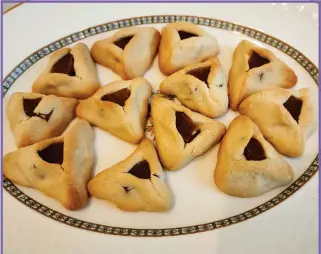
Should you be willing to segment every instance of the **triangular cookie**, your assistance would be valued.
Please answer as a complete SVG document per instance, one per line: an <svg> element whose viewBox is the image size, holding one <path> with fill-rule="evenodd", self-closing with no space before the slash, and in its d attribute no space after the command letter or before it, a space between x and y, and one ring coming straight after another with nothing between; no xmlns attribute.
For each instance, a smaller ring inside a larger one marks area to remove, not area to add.
<svg viewBox="0 0 321 254"><path fill-rule="evenodd" d="M265 138L282 154L291 157L297 157L302 155L305 149L305 141L312 131L313 119L313 107L310 98L309 89L293 90L279 88L261 92L250 96L241 103L239 109L240 113L249 117L253 120L260 129Z"/></svg>
<svg viewBox="0 0 321 254"><path fill-rule="evenodd" d="M63 136L45 140L30 146L19 149L4 156L3 161L3 174L10 180L17 184L37 189L47 195L61 202L64 207L70 210L76 210L85 206L88 198L87 188L87 183L90 179L92 167L94 159L93 146L93 131L89 124L83 120L76 120Z"/></svg>
<svg viewBox="0 0 321 254"><path fill-rule="evenodd" d="M62 48L56 51L50 56L48 64L46 68L33 84L33 92L40 93L48 95L49 94L66 97L71 97L80 99L84 99L89 97L96 92L100 85L98 78L95 64L92 59L88 48L85 44L79 43L71 48Z"/></svg>
<svg viewBox="0 0 321 254"><path fill-rule="evenodd" d="M126 159L109 168L104 170L95 176L88 184L88 190L92 196L112 202L119 208L126 211L142 211L157 212L169 210L172 204L172 195L170 190L165 182L164 175L161 165L158 159L157 154L153 145L149 139L144 139L133 153Z"/></svg>
<svg viewBox="0 0 321 254"><path fill-rule="evenodd" d="M216 185L225 193L233 196L244 197L252 197L260 195L273 189L279 187L289 184L293 179L294 172L291 167L263 137L257 126L247 116L237 116L231 123L223 139L220 144L218 155L218 159L214 175Z"/></svg>
<svg viewBox="0 0 321 254"><path fill-rule="evenodd" d="M151 102L151 111L158 152L163 166L169 170L176 170L180 169L192 161L196 157L201 155L218 143L224 134L226 129L224 125L212 119L195 112L193 112L187 108L174 102L161 97L155 97Z"/></svg>
<svg viewBox="0 0 321 254"><path fill-rule="evenodd" d="M153 93L149 100L149 110L145 126L145 137L151 140L154 145L155 146L157 147L155 134L154 130L153 121L151 114L151 108L150 103L153 99L157 97L161 97L172 101L177 104L182 105L180 101L176 98L178 97L168 95L161 93L158 91L157 91Z"/></svg>
<svg viewBox="0 0 321 254"><path fill-rule="evenodd" d="M144 76L145 72L149 69L157 53L160 38L160 34L157 29L150 27L129 27L121 29L111 37L95 42L91 49L91 54L94 60L99 64L109 68L120 76L126 80Z"/></svg>
<svg viewBox="0 0 321 254"><path fill-rule="evenodd" d="M239 43L234 52L233 57L233 62L229 74L228 86L229 92L230 106L233 110L237 111L240 103L247 97L252 94L265 90L278 87L285 88L290 88L296 85L298 78L292 69L279 59L269 50L265 48L262 48L246 40L244 40Z"/></svg>
<svg viewBox="0 0 321 254"><path fill-rule="evenodd" d="M41 94L33 93L28 93L16 92L10 98L7 107L7 115L10 127L15 137L16 143L18 147L28 146L46 139L58 136L63 132L74 118L77 104L77 99L57 97L53 95L45 96Z"/></svg>
<svg viewBox="0 0 321 254"><path fill-rule="evenodd" d="M213 56L217 55L219 48L216 38L209 34L204 30L190 22L178 22L174 23L167 24L162 30L161 39L159 50L159 68L165 75L169 75L189 65L201 62Z"/></svg>
<svg viewBox="0 0 321 254"><path fill-rule="evenodd" d="M165 94L175 96L181 101L183 105L193 110L209 117L218 117L225 113L228 109L228 99L227 82L225 76L218 58L214 57L204 62L190 65L166 78L160 85L160 91Z"/></svg>
<svg viewBox="0 0 321 254"><path fill-rule="evenodd" d="M143 78L137 78L129 81L115 81L101 88L91 97L86 100L81 101L76 111L77 116L86 120L98 127L109 132L113 135L130 143L137 144L144 138L144 130L148 109L148 100L151 95L151 86L147 80Z"/></svg>

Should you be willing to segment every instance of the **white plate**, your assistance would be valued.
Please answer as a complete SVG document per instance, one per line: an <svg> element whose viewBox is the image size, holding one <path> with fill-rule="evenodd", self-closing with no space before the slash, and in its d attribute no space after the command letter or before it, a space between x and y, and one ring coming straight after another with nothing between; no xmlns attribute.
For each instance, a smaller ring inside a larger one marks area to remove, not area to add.
<svg viewBox="0 0 321 254"><path fill-rule="evenodd" d="M276 189L256 198L243 199L231 197L219 191L213 181L213 173L215 167L218 145L204 155L198 158L183 169L177 172L166 172L167 179L175 197L173 209L166 213L130 213L121 211L111 204L104 201L92 198L86 208L79 211L71 212L65 209L56 201L33 189L17 186L18 189L8 181L4 181L5 188L20 201L40 213L65 224L87 230L110 234L140 236L169 236L203 232L220 228L244 221L262 213L271 208L278 209L282 201L291 196L311 178L318 168L317 162L310 166L317 154L318 148L318 88L316 84L318 70L308 58L300 51L283 42L283 38L275 38L268 34L243 26L206 17L202 18L191 17L184 15L186 19L201 25L218 39L221 51L219 57L227 76L231 63L231 59L234 49L240 40L245 38L270 49L296 71L299 78L298 84L294 89L305 87L311 88L314 94L313 101L315 112L315 130L307 141L304 155L295 159L285 158L293 166L295 173L295 180L301 178L290 186ZM61 47L73 41L82 41L90 47L96 40L112 35L121 24L126 24L126 20L132 25L147 23L159 29L167 22L182 20L179 15L164 15L148 18L136 18L139 13L133 14L122 21L109 20L108 24L89 24L94 30L72 30L73 34L61 40L57 38ZM4 96L3 112L5 112L8 99L13 92L21 91L30 92L32 83L48 62L48 54L55 49L54 42L29 56L25 55L27 59L18 65L4 82L5 87L11 86ZM125 158L132 153L135 147L116 138L104 131L95 128L95 140L96 162L94 170L95 174ZM4 154L16 149L13 137L5 117L3 127L4 138L3 149ZM164 77L158 69L156 60L152 68L144 75L152 84L155 91ZM100 79L102 84L106 84L120 77L103 67L97 66ZM230 112L218 119L227 126L236 114ZM32 66L23 71L30 62ZM110 31L101 33L104 29ZM171 13L178 13L173 9ZM61 224L62 230L66 227ZM37 214L40 220L41 215ZM256 28L260 29L259 24Z"/></svg>

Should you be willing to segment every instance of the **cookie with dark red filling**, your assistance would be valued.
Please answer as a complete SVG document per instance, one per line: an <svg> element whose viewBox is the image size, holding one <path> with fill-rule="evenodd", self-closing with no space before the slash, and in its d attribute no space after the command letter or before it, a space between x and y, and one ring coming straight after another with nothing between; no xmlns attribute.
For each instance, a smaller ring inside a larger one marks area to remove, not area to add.
<svg viewBox="0 0 321 254"><path fill-rule="evenodd" d="M193 110L209 117L218 117L225 113L228 109L228 99L227 82L222 67L217 57L213 57L204 62L190 65L166 78L160 85L160 91L165 94L175 96L180 100L183 105Z"/></svg>
<svg viewBox="0 0 321 254"><path fill-rule="evenodd" d="M120 29L120 30L112 36L94 43L91 49L91 54L95 62L110 69L121 77L126 80L141 77L143 77L145 73L150 67L157 53L160 39L160 34L157 29L150 27L128 27Z"/></svg>
<svg viewBox="0 0 321 254"><path fill-rule="evenodd" d="M229 72L228 87L229 91L230 107L235 111L237 111L240 103L250 95L259 92L273 88L291 88L296 85L298 79L294 71L286 64L281 60L275 56L273 52L268 49L260 47L246 40L244 40L239 43L234 52L232 66Z"/></svg>
<svg viewBox="0 0 321 254"><path fill-rule="evenodd" d="M33 85L33 92L49 95L51 94L64 97L70 97L80 99L84 99L89 97L96 92L100 85L98 78L95 64L91 57L88 47L84 43L79 43L71 48L62 48L54 52L50 57L47 66L41 75L36 80Z"/></svg>
<svg viewBox="0 0 321 254"><path fill-rule="evenodd" d="M12 131L15 137L16 143L18 147L28 146L46 139L61 135L75 116L76 107L78 103L76 99L59 97L53 95L45 96L41 94L33 93L26 93L18 92L11 95L7 107L7 117Z"/></svg>
<svg viewBox="0 0 321 254"><path fill-rule="evenodd" d="M96 175L88 184L88 189L91 195L98 198L114 203L119 209L127 211L139 211L160 212L169 210L172 205L172 194L164 178L164 174L155 149L152 143L149 139L144 139L133 153L124 160L109 168L104 170Z"/></svg>
<svg viewBox="0 0 321 254"><path fill-rule="evenodd" d="M218 55L219 48L217 39L198 26L195 25L189 22L175 22L167 25L162 29L158 60L158 64L160 69L165 75L169 75L191 64L199 63L206 60L211 57Z"/></svg>
<svg viewBox="0 0 321 254"><path fill-rule="evenodd" d="M313 121L313 108L310 97L310 92L308 88L297 90L290 90L279 88L261 92L250 96L241 103L239 109L240 113L249 117L260 129L265 138L282 154L291 157L297 157L303 155L305 148L305 142L314 128Z"/></svg>
<svg viewBox="0 0 321 254"><path fill-rule="evenodd" d="M91 97L80 102L77 108L76 113L79 118L85 119L94 125L129 143L137 144L143 139L146 120L148 112L148 100L152 92L150 83L145 78L136 78L136 79L124 81L122 80L113 82L104 86L100 89Z"/></svg>
<svg viewBox="0 0 321 254"><path fill-rule="evenodd" d="M93 142L93 132L89 123L83 120L76 120L67 132L62 136L45 140L27 147L21 148L4 156L3 161L3 173L8 179L17 184L36 189L53 198L60 202L66 208L70 210L77 210L85 206L88 198L87 187L87 183L90 178L94 159Z"/></svg>
<svg viewBox="0 0 321 254"><path fill-rule="evenodd" d="M225 132L225 126L217 121L192 111L185 107L174 102L161 97L154 97L151 102L151 111L156 142L158 152L162 165L169 170L178 170L185 166L197 157L203 154L219 142Z"/></svg>
<svg viewBox="0 0 321 254"><path fill-rule="evenodd" d="M227 131L220 144L214 176L215 182L219 189L225 193L233 196L244 197L251 197L258 196L278 187L284 186L291 183L293 179L294 173L292 168L264 138L258 127L247 116L237 116L231 123Z"/></svg>

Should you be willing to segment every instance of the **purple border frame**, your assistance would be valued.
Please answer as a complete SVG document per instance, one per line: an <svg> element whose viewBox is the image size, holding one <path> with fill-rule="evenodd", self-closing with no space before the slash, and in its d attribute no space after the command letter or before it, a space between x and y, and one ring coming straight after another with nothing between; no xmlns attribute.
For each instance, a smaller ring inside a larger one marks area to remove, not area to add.
<svg viewBox="0 0 321 254"><path fill-rule="evenodd" d="M2 3L134 3L188 3L315 3L319 4L321 0L286 0L288 1L276 0L272 1L268 0L243 0L245 1L237 0L201 0L197 1L193 0L95 0L91 1L85 0L65 0L67 1L61 0L32 0L28 1L10 0L3 0Z"/></svg>
<svg viewBox="0 0 321 254"><path fill-rule="evenodd" d="M3 148L3 112L2 108L3 102L3 89L1 89L1 95L0 93L1 99L1 104L0 109L1 107L0 118L0 124L1 124L0 128L1 132L0 139L1 144L0 148L1 154L1 163L0 161L1 169L0 180L3 185L2 172L2 168ZM0 195L1 202L0 203L0 209L1 223L0 221L1 226L1 230L0 234L1 240L0 246L1 250L1 253L3 253L3 186L1 186ZM1 32L0 41L1 53L0 72L1 76L1 80L3 80L4 76L3 78L3 15L1 15ZM3 5L1 2L1 10L3 10Z"/></svg>
<svg viewBox="0 0 321 254"><path fill-rule="evenodd" d="M169 0L161 1L149 1L147 0L129 1L124 0L120 1L106 1L102 0L102 1L97 0L91 1L84 1L80 0L70 1L71 0L63 1L58 0L56 1L45 1L41 0L23 1L14 0L10 1L4 0L1 4L3 11L3 3L19 3L23 2L28 3L45 3L49 2L66 3L127 3L186 3L245 3L275 3L279 2L290 3L317 3L319 6L319 39L320 37L320 29L321 19L320 15L321 7L319 1L321 0L314 0L310 1L306 0L300 1L284 1L280 0L270 1L261 0L255 1L242 1L228 0L224 1L218 0L219 1L203 0L199 1L187 0L181 0L167 1ZM2 232L3 226L3 215L2 217L3 209L3 188L1 188L1 202L0 206L1 212L1 253L3 253L3 236ZM2 47L3 43L2 42L3 32L2 28L3 20L3 14L1 17L1 38L0 42L1 50L1 68L0 72L3 78L3 56ZM2 157L3 145L3 132L2 128L3 122L3 114L2 110L1 110L0 114L1 120L1 151ZM321 209L321 202L320 197L321 187L319 183L319 214ZM318 60L319 68L321 61L320 54L321 48L319 40L319 62ZM2 109L3 90L1 88L1 108ZM321 224L319 219L319 238L321 231ZM320 100L319 103L319 120L321 115L320 108ZM319 153L320 151L320 146L321 138L319 134ZM320 238L319 239L319 253L321 253L320 249L321 245ZM320 87L319 88L319 98L321 94ZM321 177L319 173L319 182L320 184ZM319 156L319 162L321 162L321 158ZM1 161L1 171L2 169L2 159ZM2 183L2 173L0 179ZM320 135L320 129L319 132Z"/></svg>

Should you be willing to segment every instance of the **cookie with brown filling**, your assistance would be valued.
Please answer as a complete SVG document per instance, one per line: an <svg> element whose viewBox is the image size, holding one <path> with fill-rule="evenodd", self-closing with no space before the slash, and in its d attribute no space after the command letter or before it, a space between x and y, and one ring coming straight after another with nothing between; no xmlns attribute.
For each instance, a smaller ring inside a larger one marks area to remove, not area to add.
<svg viewBox="0 0 321 254"><path fill-rule="evenodd" d="M160 91L165 94L176 96L181 101L183 105L193 110L209 117L218 117L225 113L228 109L228 101L227 82L222 68L218 58L214 57L204 62L190 65L166 78L160 85Z"/></svg>
<svg viewBox="0 0 321 254"><path fill-rule="evenodd" d="M150 67L157 53L160 38L160 34L157 29L150 27L129 27L121 29L111 37L95 42L91 49L91 54L93 58L97 63L110 69L126 80L141 77L143 77L145 73Z"/></svg>
<svg viewBox="0 0 321 254"><path fill-rule="evenodd" d="M237 116L231 123L227 131L220 144L217 162L214 175L214 179L217 186L225 193L233 196L242 197L252 197L261 195L275 188L287 185L291 183L293 179L294 173L292 168L264 138L258 127L247 116Z"/></svg>
<svg viewBox="0 0 321 254"><path fill-rule="evenodd" d="M45 96L41 94L33 93L26 93L18 92L12 94L7 105L6 113L12 131L15 137L16 143L18 147L28 146L46 139L58 136L62 134L69 124L74 118L77 104L77 100L72 98L66 98L58 97L53 95Z"/></svg>
<svg viewBox="0 0 321 254"><path fill-rule="evenodd" d="M151 102L151 111L153 122L153 126L156 139L157 149L162 165L169 170L176 170L180 169L189 163L194 159L207 151L220 141L225 132L225 126L222 124L212 119L192 111L185 107L174 102L161 97L154 97Z"/></svg>
<svg viewBox="0 0 321 254"><path fill-rule="evenodd" d="M239 109L240 113L247 116L253 120L260 129L265 138L282 154L291 157L297 157L303 155L305 148L305 142L313 129L313 107L311 102L309 89L305 88L300 90L290 90L279 88L261 92L250 96L241 103Z"/></svg>
<svg viewBox="0 0 321 254"><path fill-rule="evenodd" d="M154 146L149 139L144 139L133 153L124 160L109 168L104 170L95 176L88 184L88 189L91 195L98 198L106 200L115 204L119 209L127 211L141 211L158 212L170 210L172 203L172 194L164 179L164 174L155 149Z"/></svg>
<svg viewBox="0 0 321 254"><path fill-rule="evenodd" d="M282 61L275 56L273 52L265 48L260 47L246 40L244 40L239 43L234 52L233 57L233 62L229 74L228 86L229 92L230 106L233 110L237 111L240 103L250 95L262 91L273 88L290 88L296 85L298 78L292 69Z"/></svg>
<svg viewBox="0 0 321 254"><path fill-rule="evenodd" d="M216 38L211 35L201 28L189 22L175 22L167 25L162 29L161 40L159 49L158 62L160 70L166 75L169 75L189 65L201 62L213 56L217 55L219 48Z"/></svg>
<svg viewBox="0 0 321 254"><path fill-rule="evenodd" d="M88 48L85 44L79 43L71 48L62 48L54 52L50 57L46 68L33 84L33 92L49 95L51 94L64 97L71 97L80 99L84 99L89 97L96 92L100 85L98 78L95 64L92 59Z"/></svg>
<svg viewBox="0 0 321 254"><path fill-rule="evenodd" d="M135 144L139 143L144 138L144 130L148 109L148 100L151 95L151 85L145 78L137 78L136 79L125 81L116 81L106 85L100 89L91 97L86 100L81 101L76 111L77 116L86 120L98 127L109 132L113 135L127 142Z"/></svg>
<svg viewBox="0 0 321 254"><path fill-rule="evenodd" d="M87 182L89 181L94 160L93 147L93 132L88 122L81 120L76 120L67 132L62 136L45 140L27 147L21 148L4 156L3 161L3 174L10 180L15 183L28 187L34 188L55 199L61 203L66 208L70 210L77 210L85 206L88 198L87 187Z"/></svg>

